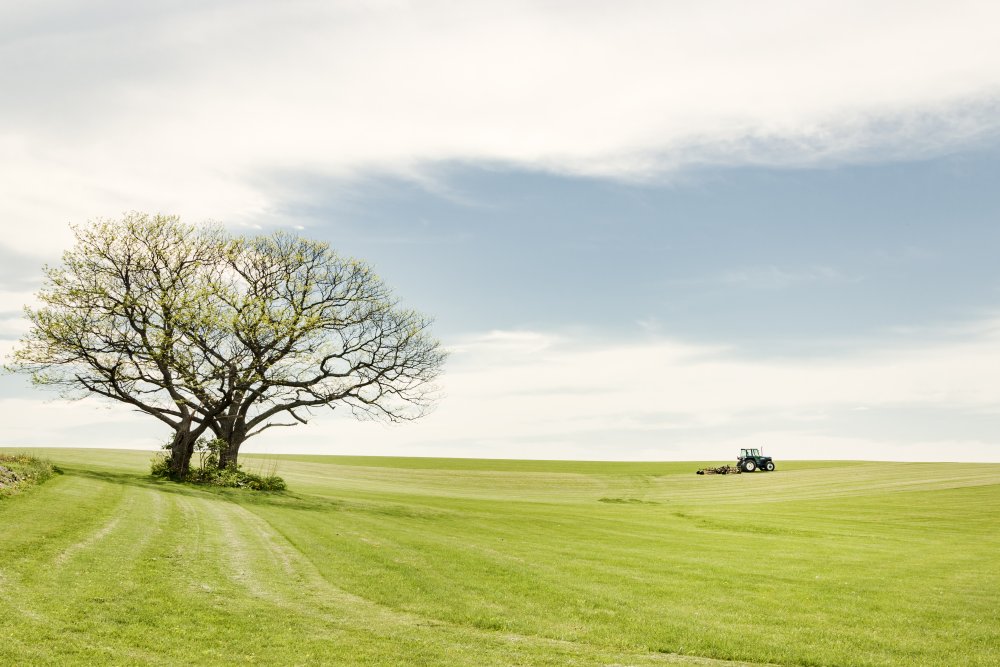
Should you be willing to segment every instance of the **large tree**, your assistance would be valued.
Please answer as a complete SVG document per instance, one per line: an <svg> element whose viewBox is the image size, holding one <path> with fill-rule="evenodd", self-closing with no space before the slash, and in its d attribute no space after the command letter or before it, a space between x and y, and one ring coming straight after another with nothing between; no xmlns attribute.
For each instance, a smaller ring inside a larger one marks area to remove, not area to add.
<svg viewBox="0 0 1000 667"><path fill-rule="evenodd" d="M173 431L171 452L176 474L183 477L196 439L212 425L209 413L197 411L196 388L186 383L184 369L200 366L185 338L185 332L204 310L209 292L205 285L206 267L212 266L225 251L226 239L218 229L198 229L171 217L130 214L119 222L99 221L74 229L77 244L63 255L61 265L44 267L45 281L38 297L41 307L25 309L31 327L16 350L10 368L30 373L36 385L59 388L68 399L96 395L124 402L168 425Z"/></svg>
<svg viewBox="0 0 1000 667"><path fill-rule="evenodd" d="M411 420L423 415L433 400L432 381L438 376L444 357L438 342L427 334L430 321L412 310L402 309L385 284L363 262L339 257L327 244L280 233L271 236L237 240L230 247L218 282L213 289L216 318L224 323L222 342L210 339L197 341L212 366L229 370L211 398L203 400L212 431L227 444L220 455L221 466L236 460L243 441L272 427L306 423L314 408L346 406L356 417L394 421ZM212 325L205 332L217 331Z"/></svg>
<svg viewBox="0 0 1000 667"><path fill-rule="evenodd" d="M231 237L219 228L182 224L176 217L129 214L119 221L98 221L75 229L76 243L57 267L46 267L39 308L25 308L31 327L16 349L10 369L30 373L36 385L59 387L68 398L94 394L129 404L172 428L170 471L176 479L186 476L196 439L209 431L225 443L220 453L220 466L235 464L244 441L272 427L305 423L314 409L346 406L356 417L397 421L414 419L426 413L434 398L433 385L445 358L438 342L428 335L429 320L400 306L384 283L363 262L338 256L327 244L287 234L250 238Z"/></svg>

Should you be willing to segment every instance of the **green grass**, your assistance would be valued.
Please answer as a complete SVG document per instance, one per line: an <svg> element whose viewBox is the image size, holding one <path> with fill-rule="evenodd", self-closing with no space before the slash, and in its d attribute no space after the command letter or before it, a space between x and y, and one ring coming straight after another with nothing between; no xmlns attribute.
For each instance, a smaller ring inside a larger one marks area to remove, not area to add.
<svg viewBox="0 0 1000 667"><path fill-rule="evenodd" d="M152 481L146 474L151 453L108 450L43 450L66 473L15 497L0 500L0 664L145 664L630 665L764 663L803 665L997 665L1000 643L1000 465L783 461L775 474L697 477L693 471L709 463L606 463L289 456L244 460L249 470L275 471L290 483L286 495L206 489Z"/></svg>

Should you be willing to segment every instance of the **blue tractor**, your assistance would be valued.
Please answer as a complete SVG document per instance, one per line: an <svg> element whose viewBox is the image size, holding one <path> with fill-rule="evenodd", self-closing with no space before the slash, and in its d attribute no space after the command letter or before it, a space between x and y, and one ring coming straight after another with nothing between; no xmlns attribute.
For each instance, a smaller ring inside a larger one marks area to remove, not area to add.
<svg viewBox="0 0 1000 667"><path fill-rule="evenodd" d="M741 449L740 454L737 459L737 465L742 472L754 472L758 470L770 472L774 470L775 466L771 457L761 455L759 449Z"/></svg>

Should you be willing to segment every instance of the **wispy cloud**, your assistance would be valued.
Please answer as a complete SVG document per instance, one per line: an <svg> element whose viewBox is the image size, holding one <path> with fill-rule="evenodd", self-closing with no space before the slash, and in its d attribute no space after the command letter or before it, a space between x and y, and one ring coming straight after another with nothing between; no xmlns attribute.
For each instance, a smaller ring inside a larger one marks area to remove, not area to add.
<svg viewBox="0 0 1000 667"><path fill-rule="evenodd" d="M781 289L804 285L808 286L858 282L860 278L847 275L837 269L826 266L816 266L800 268L784 268L773 265L752 267L724 272L717 280L721 284L730 286L757 289Z"/></svg>

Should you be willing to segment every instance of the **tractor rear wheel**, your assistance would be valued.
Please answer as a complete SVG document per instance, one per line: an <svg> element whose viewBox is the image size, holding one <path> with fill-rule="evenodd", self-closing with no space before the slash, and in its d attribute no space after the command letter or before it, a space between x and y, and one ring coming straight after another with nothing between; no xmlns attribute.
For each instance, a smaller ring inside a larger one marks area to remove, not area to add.
<svg viewBox="0 0 1000 667"><path fill-rule="evenodd" d="M744 467L744 471L749 473L755 471L756 465L754 461L749 459L744 461L743 465Z"/></svg>
<svg viewBox="0 0 1000 667"><path fill-rule="evenodd" d="M765 465L764 467L766 471L773 471L775 468L774 462L768 461Z"/></svg>

